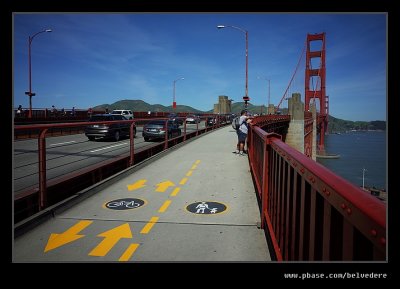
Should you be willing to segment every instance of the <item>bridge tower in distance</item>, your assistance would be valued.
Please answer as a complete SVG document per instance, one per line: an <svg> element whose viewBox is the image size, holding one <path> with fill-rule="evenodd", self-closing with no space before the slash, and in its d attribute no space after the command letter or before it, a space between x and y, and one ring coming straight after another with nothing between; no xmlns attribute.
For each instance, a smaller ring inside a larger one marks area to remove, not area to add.
<svg viewBox="0 0 400 289"><path fill-rule="evenodd" d="M326 78L325 55L325 32L318 34L307 34L306 66L305 71L305 111L309 111L310 107L310 101L315 102L315 98L319 100L319 115L317 120L317 124L320 135L318 146L318 154L325 155L324 137L326 132L328 131L328 124L329 106L328 97L326 94L326 89L325 84ZM321 41L321 50L315 50L311 51L311 41ZM312 67L312 58L319 59L319 67L315 68ZM316 79L316 83L314 83L314 79ZM311 83L311 89L310 86L310 81Z"/></svg>

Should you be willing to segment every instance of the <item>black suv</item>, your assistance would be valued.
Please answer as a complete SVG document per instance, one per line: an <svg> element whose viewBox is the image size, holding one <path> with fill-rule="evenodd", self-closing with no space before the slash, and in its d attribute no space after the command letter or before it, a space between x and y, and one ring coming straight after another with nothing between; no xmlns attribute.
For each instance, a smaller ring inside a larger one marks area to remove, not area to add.
<svg viewBox="0 0 400 289"><path fill-rule="evenodd" d="M129 136L130 132L130 121L125 123L101 124L96 124L90 125L85 128L85 134L89 140L94 140L97 138L112 138L117 142L121 136ZM121 115L102 114L98 114L92 116L89 121L93 122L108 121L122 121L127 120ZM134 138L136 134L136 126L134 126Z"/></svg>

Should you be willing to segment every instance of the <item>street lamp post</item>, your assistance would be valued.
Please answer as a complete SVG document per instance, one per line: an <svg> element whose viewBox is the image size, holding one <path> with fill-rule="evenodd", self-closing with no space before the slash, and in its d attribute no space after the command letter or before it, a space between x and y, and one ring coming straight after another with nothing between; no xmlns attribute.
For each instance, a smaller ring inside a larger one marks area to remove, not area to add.
<svg viewBox="0 0 400 289"><path fill-rule="evenodd" d="M176 86L176 82L180 80L184 80L184 78L182 77L180 78L179 78L173 81L173 109L177 108L176 107L176 100L175 96Z"/></svg>
<svg viewBox="0 0 400 289"><path fill-rule="evenodd" d="M236 29L244 33L245 33L245 54L246 58L245 75L245 95L243 98L243 99L245 102L245 108L247 108L247 103L250 99L248 95L248 31L242 28L236 26L230 25L218 25L217 28L220 29L226 28L228 27Z"/></svg>
<svg viewBox="0 0 400 289"><path fill-rule="evenodd" d="M34 38L36 36L41 33L48 32L52 32L52 30L50 29L45 29L34 34L33 36L29 36L28 41L28 57L29 75L29 91L24 93L29 96L29 111L28 118L31 118L32 116L32 96L35 96L35 93L32 92L31 72L31 45Z"/></svg>
<svg viewBox="0 0 400 289"><path fill-rule="evenodd" d="M367 169L363 168L362 171L362 187L364 190L365 185L364 187L365 183L365 171L367 171Z"/></svg>

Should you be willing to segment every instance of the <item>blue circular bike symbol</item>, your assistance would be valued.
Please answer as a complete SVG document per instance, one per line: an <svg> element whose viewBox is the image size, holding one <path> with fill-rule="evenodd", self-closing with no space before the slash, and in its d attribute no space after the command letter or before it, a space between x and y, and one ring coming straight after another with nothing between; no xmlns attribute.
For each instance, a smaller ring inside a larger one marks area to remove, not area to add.
<svg viewBox="0 0 400 289"><path fill-rule="evenodd" d="M145 203L145 201L140 199L132 198L125 198L123 199L119 199L108 202L105 205L106 208L116 210L123 210L134 209L143 206Z"/></svg>

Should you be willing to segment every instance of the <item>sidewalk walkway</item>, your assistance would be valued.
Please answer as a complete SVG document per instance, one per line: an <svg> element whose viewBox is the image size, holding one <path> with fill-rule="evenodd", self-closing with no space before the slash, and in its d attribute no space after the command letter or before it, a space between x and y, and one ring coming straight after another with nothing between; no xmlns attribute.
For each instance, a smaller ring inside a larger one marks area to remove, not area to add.
<svg viewBox="0 0 400 289"><path fill-rule="evenodd" d="M233 154L237 138L233 129L228 126L201 137L171 152L123 178L83 201L16 239L14 243L13 256L14 262L109 262L128 261L133 262L150 261L271 261L263 230L257 228L260 219L254 186L252 180L247 157Z"/></svg>

